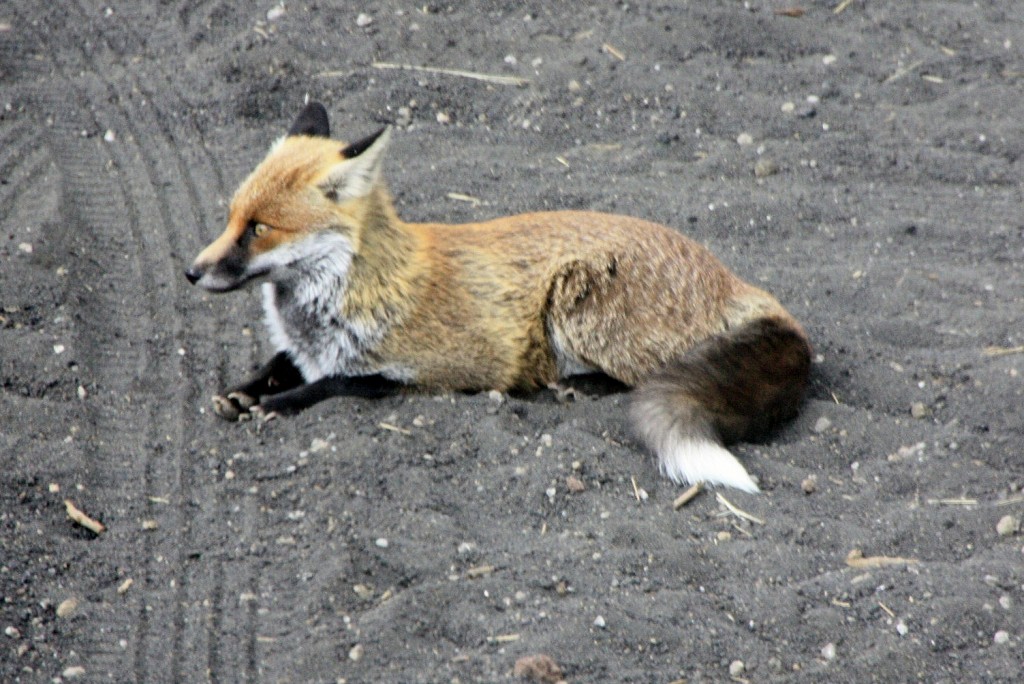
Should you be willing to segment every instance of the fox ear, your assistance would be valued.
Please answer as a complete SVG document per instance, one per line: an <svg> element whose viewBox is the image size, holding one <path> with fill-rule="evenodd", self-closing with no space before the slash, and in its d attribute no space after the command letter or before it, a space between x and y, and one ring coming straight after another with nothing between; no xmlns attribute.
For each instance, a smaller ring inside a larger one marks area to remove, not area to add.
<svg viewBox="0 0 1024 684"><path fill-rule="evenodd" d="M380 178L385 149L390 139L390 127L384 127L375 134L347 146L340 151L341 160L331 168L319 185L326 195L335 201L350 199L367 195Z"/></svg>
<svg viewBox="0 0 1024 684"><path fill-rule="evenodd" d="M318 102L310 102L300 113L288 132L287 136L299 136L330 137L328 114L324 106Z"/></svg>

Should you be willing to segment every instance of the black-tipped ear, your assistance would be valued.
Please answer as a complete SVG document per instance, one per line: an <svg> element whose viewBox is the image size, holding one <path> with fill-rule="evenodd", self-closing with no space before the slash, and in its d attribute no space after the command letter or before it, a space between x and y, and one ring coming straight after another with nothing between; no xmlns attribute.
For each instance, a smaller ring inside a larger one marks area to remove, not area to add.
<svg viewBox="0 0 1024 684"><path fill-rule="evenodd" d="M389 128L385 126L371 135L355 142L349 143L346 147L341 150L341 155L346 159L351 159L360 155L364 152Z"/></svg>
<svg viewBox="0 0 1024 684"><path fill-rule="evenodd" d="M318 102L310 102L301 112L289 130L287 136L303 136L330 137L329 121L327 112L324 106Z"/></svg>

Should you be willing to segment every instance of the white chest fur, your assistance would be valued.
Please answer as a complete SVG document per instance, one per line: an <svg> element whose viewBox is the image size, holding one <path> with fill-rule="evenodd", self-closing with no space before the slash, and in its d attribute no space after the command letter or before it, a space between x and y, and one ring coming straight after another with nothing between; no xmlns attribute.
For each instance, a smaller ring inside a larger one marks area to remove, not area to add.
<svg viewBox="0 0 1024 684"><path fill-rule="evenodd" d="M352 259L351 243L344 236L334 233L320 233L275 250L262 257L270 268L269 282L262 284L265 323L276 351L288 352L308 383L330 375L360 375L377 372L372 359L374 350L386 332L382 325L361 325L348 320L342 315L342 304L348 283L348 274Z"/></svg>

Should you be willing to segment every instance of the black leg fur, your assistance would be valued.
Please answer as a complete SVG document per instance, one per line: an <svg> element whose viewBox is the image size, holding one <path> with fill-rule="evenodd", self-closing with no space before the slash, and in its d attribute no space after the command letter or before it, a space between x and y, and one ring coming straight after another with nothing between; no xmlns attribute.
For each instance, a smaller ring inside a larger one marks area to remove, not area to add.
<svg viewBox="0 0 1024 684"><path fill-rule="evenodd" d="M326 399L339 396L351 396L363 398L381 398L395 393L405 385L378 375L352 377L330 376L265 398L253 409L268 417L272 414L293 413L307 408Z"/></svg>

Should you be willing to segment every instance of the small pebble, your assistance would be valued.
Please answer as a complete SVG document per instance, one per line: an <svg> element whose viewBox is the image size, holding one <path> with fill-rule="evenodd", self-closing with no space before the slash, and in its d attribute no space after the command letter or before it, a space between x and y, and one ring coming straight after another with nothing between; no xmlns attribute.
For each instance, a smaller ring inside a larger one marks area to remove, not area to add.
<svg viewBox="0 0 1024 684"><path fill-rule="evenodd" d="M1001 608L1005 610L1011 610L1013 602L1009 595L1003 595L998 601Z"/></svg>
<svg viewBox="0 0 1024 684"><path fill-rule="evenodd" d="M78 600L73 597L64 600L56 607L56 614L58 618L64 618L73 614L78 606Z"/></svg>
<svg viewBox="0 0 1024 684"><path fill-rule="evenodd" d="M62 671L62 676L66 679L73 679L81 676L85 674L85 668L81 666L71 666Z"/></svg>
<svg viewBox="0 0 1024 684"><path fill-rule="evenodd" d="M361 644L357 644L351 648L348 653L348 657L351 661L356 662L360 661L364 654L364 648Z"/></svg>
<svg viewBox="0 0 1024 684"><path fill-rule="evenodd" d="M806 494L811 494L815 492L817 488L817 477L814 475L810 475L802 480L801 485L802 491Z"/></svg>
<svg viewBox="0 0 1024 684"><path fill-rule="evenodd" d="M410 107L403 106L398 108L397 112L397 116L395 120L396 125L402 127L406 127L410 125L412 121L412 113Z"/></svg>
<svg viewBox="0 0 1024 684"><path fill-rule="evenodd" d="M33 247L31 243L23 242L18 244L18 248L22 253L31 254L33 251Z"/></svg>
<svg viewBox="0 0 1024 684"><path fill-rule="evenodd" d="M904 621L900 620L896 625L895 629L900 636L905 636L909 631L908 627Z"/></svg>
<svg viewBox="0 0 1024 684"><path fill-rule="evenodd" d="M553 443L553 439L551 435L547 433L543 433L540 438L541 444L546 447L551 447Z"/></svg>
<svg viewBox="0 0 1024 684"><path fill-rule="evenodd" d="M574 475L570 475L566 477L566 485L569 492L575 494L581 493L586 490L586 486L584 482Z"/></svg>
<svg viewBox="0 0 1024 684"><path fill-rule="evenodd" d="M1010 640L1010 636L1008 632L1004 630L999 630L994 634L993 638L993 642L998 645L1002 645L1008 643Z"/></svg>
<svg viewBox="0 0 1024 684"><path fill-rule="evenodd" d="M497 390L490 390L488 393L489 400L495 403L500 404L504 403L505 397L503 393Z"/></svg>
<svg viewBox="0 0 1024 684"><path fill-rule="evenodd" d="M833 65L837 60L837 56L831 54L823 56L822 61L823 65Z"/></svg>
<svg viewBox="0 0 1024 684"><path fill-rule="evenodd" d="M915 402L911 404L910 412L912 417L918 419L925 418L928 414L928 410L924 403L920 402Z"/></svg>
<svg viewBox="0 0 1024 684"><path fill-rule="evenodd" d="M996 529L999 536L1010 536L1019 531L1020 527L1020 520L1013 515L1008 514L1004 516L997 522Z"/></svg>
<svg viewBox="0 0 1024 684"><path fill-rule="evenodd" d="M716 539L721 542L726 542L732 540L732 533L726 530L721 530L716 535Z"/></svg>
<svg viewBox="0 0 1024 684"><path fill-rule="evenodd" d="M266 16L267 20L272 22L278 20L286 14L286 10L284 6L279 4L275 6L268 10Z"/></svg>
<svg viewBox="0 0 1024 684"><path fill-rule="evenodd" d="M730 663L728 670L731 677L738 677L745 672L745 664L740 660L735 660Z"/></svg>
<svg viewBox="0 0 1024 684"><path fill-rule="evenodd" d="M5 635L11 638L16 638L20 637L21 633L16 627L12 626L7 626L4 631Z"/></svg>
<svg viewBox="0 0 1024 684"><path fill-rule="evenodd" d="M84 400L88 397L88 393L87 389L83 386L79 385L77 389L77 395L80 400Z"/></svg>
<svg viewBox="0 0 1024 684"><path fill-rule="evenodd" d="M781 111L785 113L791 113L795 111L795 103L791 102L792 101L787 101L781 105Z"/></svg>
<svg viewBox="0 0 1024 684"><path fill-rule="evenodd" d="M816 109L813 105L809 104L805 104L795 110L796 116L800 118L812 118L817 114Z"/></svg>
<svg viewBox="0 0 1024 684"><path fill-rule="evenodd" d="M112 129L108 129L105 133L103 137L104 141L108 143L113 143L116 139L116 134Z"/></svg>
<svg viewBox="0 0 1024 684"><path fill-rule="evenodd" d="M827 431L832 427L832 423L830 419L826 416L822 416L818 418L813 427L813 432L819 434L823 433Z"/></svg>
<svg viewBox="0 0 1024 684"><path fill-rule="evenodd" d="M447 113L443 112L438 112L435 117L437 122L440 124L448 124L450 121L450 117Z"/></svg>
<svg viewBox="0 0 1024 684"><path fill-rule="evenodd" d="M360 13L357 17L356 21L356 25L361 28L368 26L373 23L373 18L369 15L365 13Z"/></svg>
<svg viewBox="0 0 1024 684"><path fill-rule="evenodd" d="M836 656L836 648L835 644L830 642L825 645L821 650L821 655L824 660L829 661L834 660Z"/></svg>
<svg viewBox="0 0 1024 684"><path fill-rule="evenodd" d="M330 445L326 440L319 438L314 438L311 442L309 451L312 453L318 453L324 451L328 449Z"/></svg>
<svg viewBox="0 0 1024 684"><path fill-rule="evenodd" d="M382 537L375 540L375 544L380 548L388 548L389 544L388 539Z"/></svg>
<svg viewBox="0 0 1024 684"><path fill-rule="evenodd" d="M764 178L778 173L778 166L774 161L765 158L761 158L754 164L754 175L758 178Z"/></svg>
<svg viewBox="0 0 1024 684"><path fill-rule="evenodd" d="M602 629L606 628L606 622L602 615L598 615L594 620L593 625L598 628Z"/></svg>
<svg viewBox="0 0 1024 684"><path fill-rule="evenodd" d="M753 142L753 138L751 134L744 132L737 137L736 141L739 145L744 146L751 145Z"/></svg>

